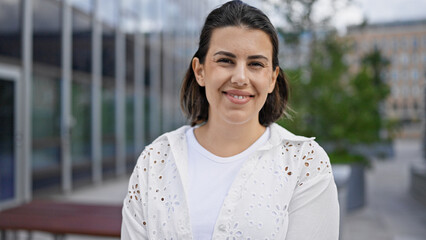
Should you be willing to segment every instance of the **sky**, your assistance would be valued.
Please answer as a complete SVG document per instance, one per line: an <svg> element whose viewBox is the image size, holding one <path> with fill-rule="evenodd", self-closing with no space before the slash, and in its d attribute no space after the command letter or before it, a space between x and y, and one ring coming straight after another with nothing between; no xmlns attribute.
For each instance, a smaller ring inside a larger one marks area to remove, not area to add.
<svg viewBox="0 0 426 240"><path fill-rule="evenodd" d="M371 23L385 22L403 20L426 19L426 0L351 0L352 4L349 6L340 6L340 10L335 15L332 22L335 27L342 33L344 33L347 25L352 25L361 23L365 17ZM262 2L273 2L278 3L284 0L243 0L246 2L260 8L266 12L275 26L285 25L280 14L271 14L271 7L266 4L262 4ZM313 13L319 18L324 15L331 12L330 2L334 0L319 0L317 11ZM87 0L70 0L75 4L83 8L89 6ZM223 3L229 0L208 0L213 6L217 6Z"/></svg>
<svg viewBox="0 0 426 240"><path fill-rule="evenodd" d="M426 19L426 0L353 0L354 2L351 6L344 9L337 14L333 22L336 27L340 30L344 30L344 27L348 25L358 24L362 22L364 17L366 17L369 23L388 22L392 21L411 20Z"/></svg>
<svg viewBox="0 0 426 240"><path fill-rule="evenodd" d="M332 20L332 24L341 32L344 33L347 25L361 24L365 17L369 23L378 23L402 20L426 19L426 0L352 0L352 3L348 6L338 5L339 9ZM320 19L331 12L332 12L330 2L333 0L319 0L313 13L314 19ZM275 26L285 25L279 13L271 14L272 8L265 4L260 8L267 12ZM269 0L267 1L278 3L283 0Z"/></svg>

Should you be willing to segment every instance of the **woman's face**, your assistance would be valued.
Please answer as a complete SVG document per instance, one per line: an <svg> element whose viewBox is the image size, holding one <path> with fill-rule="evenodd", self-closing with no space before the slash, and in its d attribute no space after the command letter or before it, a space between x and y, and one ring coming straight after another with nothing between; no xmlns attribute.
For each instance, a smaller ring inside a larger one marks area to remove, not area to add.
<svg viewBox="0 0 426 240"><path fill-rule="evenodd" d="M272 61L272 45L269 36L261 30L256 30L233 26L215 29L212 34L208 51L203 64L200 63L198 57L193 59L192 65L198 84L205 87L206 94L209 105L209 116L208 121L214 121L235 124L259 124L258 115L266 100L268 94L273 91L279 71L278 66L273 70Z"/></svg>

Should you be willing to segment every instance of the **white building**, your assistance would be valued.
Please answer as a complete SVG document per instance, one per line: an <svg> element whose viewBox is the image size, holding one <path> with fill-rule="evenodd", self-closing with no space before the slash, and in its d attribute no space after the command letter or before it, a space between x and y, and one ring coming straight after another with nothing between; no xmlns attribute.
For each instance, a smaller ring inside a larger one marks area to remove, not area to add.
<svg viewBox="0 0 426 240"><path fill-rule="evenodd" d="M388 118L395 119L399 121L401 125L400 137L409 138L420 138L423 131L423 124L425 113L425 97L424 93L426 73L426 20L418 21L392 22L388 23L349 27L347 35L354 43L354 50L349 58L349 63L352 69L356 70L359 66L359 61L364 54L375 48L379 48L386 58L390 60L389 70L382 73L385 79L390 86L391 92L385 103L385 113Z"/></svg>

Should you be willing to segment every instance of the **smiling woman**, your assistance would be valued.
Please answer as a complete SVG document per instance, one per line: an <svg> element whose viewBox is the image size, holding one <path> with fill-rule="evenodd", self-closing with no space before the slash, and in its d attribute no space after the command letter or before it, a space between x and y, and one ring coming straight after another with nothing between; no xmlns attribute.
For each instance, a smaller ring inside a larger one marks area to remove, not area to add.
<svg viewBox="0 0 426 240"><path fill-rule="evenodd" d="M139 158L129 183L128 194L124 201L122 231L122 239L312 239L329 240L338 239L339 214L336 188L327 154L313 139L295 135L274 123L285 113L288 96L288 85L278 61L278 44L277 35L267 16L259 10L239 1L231 1L212 11L208 16L201 33L199 47L190 64L181 89L181 105L191 124L165 134L146 147Z"/></svg>

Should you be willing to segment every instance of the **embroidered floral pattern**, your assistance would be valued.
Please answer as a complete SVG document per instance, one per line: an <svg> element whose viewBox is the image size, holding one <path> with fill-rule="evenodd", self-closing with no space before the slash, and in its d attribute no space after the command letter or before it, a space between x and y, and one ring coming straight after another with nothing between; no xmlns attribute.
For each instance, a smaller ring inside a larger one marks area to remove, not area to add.
<svg viewBox="0 0 426 240"><path fill-rule="evenodd" d="M128 200L129 202L133 200L139 201L143 200L142 199L140 195L140 192L139 185L137 184L131 186L131 191L129 188L128 195L129 200L128 198Z"/></svg>

